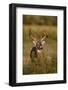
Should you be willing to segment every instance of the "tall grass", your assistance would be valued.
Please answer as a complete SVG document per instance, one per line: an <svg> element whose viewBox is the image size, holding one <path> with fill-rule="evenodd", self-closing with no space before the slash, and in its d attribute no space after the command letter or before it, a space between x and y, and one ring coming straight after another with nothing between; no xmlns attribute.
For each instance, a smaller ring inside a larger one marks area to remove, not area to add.
<svg viewBox="0 0 68 90"><path fill-rule="evenodd" d="M53 73L57 73L57 27L55 26L47 26L43 25L45 26L41 25L24 25L23 30L23 53L22 58L23 56L23 71L22 69L23 73L24 74L26 75L31 74L42 74ZM32 30L32 34L35 35L33 36L39 39L41 39L41 37L43 33L43 32L47 32L48 34L48 38L46 39L46 43L45 43L43 51L44 51L44 55L45 57L43 61L43 66L37 65L39 64L35 65L37 64L31 62L30 56L30 52L32 47L32 42L29 37L29 32L30 28Z"/></svg>

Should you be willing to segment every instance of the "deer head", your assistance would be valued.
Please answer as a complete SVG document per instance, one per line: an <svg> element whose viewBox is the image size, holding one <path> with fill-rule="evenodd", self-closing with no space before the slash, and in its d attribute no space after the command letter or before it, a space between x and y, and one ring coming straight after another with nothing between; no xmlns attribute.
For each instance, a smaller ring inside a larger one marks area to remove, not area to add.
<svg viewBox="0 0 68 90"><path fill-rule="evenodd" d="M43 45L45 44L45 40L48 36L47 33L43 33L43 37L39 40L33 36L31 30L29 30L29 34L30 40L31 38L34 45L36 48L36 49L41 50L39 49L43 49Z"/></svg>

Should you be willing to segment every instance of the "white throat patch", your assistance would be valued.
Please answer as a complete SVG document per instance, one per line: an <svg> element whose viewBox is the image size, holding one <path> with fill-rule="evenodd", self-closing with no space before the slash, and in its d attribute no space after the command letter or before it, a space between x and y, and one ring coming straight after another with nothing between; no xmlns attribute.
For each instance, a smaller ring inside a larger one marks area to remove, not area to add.
<svg viewBox="0 0 68 90"><path fill-rule="evenodd" d="M41 50L37 50L38 53L41 53Z"/></svg>

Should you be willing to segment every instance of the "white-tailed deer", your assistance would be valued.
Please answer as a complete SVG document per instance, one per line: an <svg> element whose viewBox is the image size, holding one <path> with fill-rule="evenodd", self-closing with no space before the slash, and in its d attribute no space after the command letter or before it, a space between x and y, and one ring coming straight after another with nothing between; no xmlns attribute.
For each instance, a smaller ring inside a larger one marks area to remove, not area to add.
<svg viewBox="0 0 68 90"><path fill-rule="evenodd" d="M43 60L44 56L44 53L43 52L44 48L43 47L45 43L45 39L48 37L47 33L44 33L43 37L39 40L33 36L31 30L29 32L29 36L31 40L32 38L33 46L31 49L30 54L31 62L36 63L37 61L37 64L42 65L43 65L44 61L44 58Z"/></svg>

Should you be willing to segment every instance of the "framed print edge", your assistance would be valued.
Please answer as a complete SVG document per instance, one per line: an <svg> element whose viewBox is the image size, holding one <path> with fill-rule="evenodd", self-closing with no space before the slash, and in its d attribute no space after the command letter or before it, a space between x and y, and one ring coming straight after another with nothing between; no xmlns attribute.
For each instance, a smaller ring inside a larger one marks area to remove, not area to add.
<svg viewBox="0 0 68 90"><path fill-rule="evenodd" d="M53 84L66 83L66 7L64 6L52 6L42 5L38 5L24 4L10 4L9 7L9 85L12 86L21 86L34 85L38 85L49 84ZM50 9L54 9L63 10L64 13L63 14L64 18L63 16L64 20L64 24L63 22L64 28L63 27L64 36L64 40L63 44L64 46L63 47L64 51L64 55L63 59L65 59L63 61L64 65L62 66L64 66L63 70L64 68L63 73L64 73L63 76L63 80L51 81L42 81L32 82L18 83L16 81L16 8L19 8L17 7L25 8L23 7L28 8L35 8Z"/></svg>
<svg viewBox="0 0 68 90"><path fill-rule="evenodd" d="M66 23L66 10L67 8L65 6L64 11L64 80L66 84L66 26L67 28Z"/></svg>
<svg viewBox="0 0 68 90"><path fill-rule="evenodd" d="M16 17L15 19L16 10L15 5L10 4L9 7L9 85L14 86L15 86L16 82Z"/></svg>

